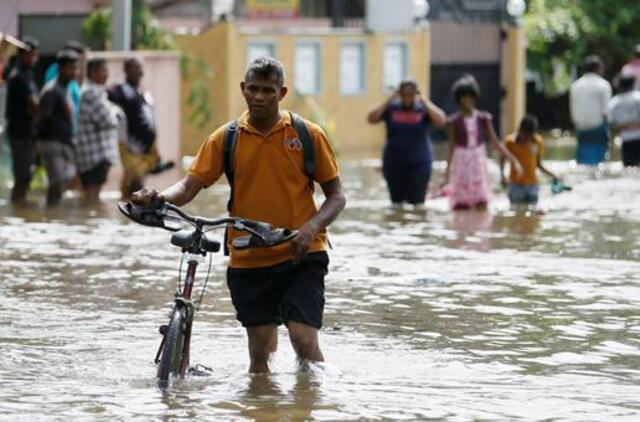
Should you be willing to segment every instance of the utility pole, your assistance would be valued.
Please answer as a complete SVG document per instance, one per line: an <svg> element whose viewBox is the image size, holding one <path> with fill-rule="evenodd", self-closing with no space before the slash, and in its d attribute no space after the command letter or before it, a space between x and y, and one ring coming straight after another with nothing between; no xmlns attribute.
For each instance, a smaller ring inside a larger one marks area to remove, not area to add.
<svg viewBox="0 0 640 422"><path fill-rule="evenodd" d="M112 49L115 51L129 51L131 48L131 27L132 5L132 0L113 0L112 5Z"/></svg>

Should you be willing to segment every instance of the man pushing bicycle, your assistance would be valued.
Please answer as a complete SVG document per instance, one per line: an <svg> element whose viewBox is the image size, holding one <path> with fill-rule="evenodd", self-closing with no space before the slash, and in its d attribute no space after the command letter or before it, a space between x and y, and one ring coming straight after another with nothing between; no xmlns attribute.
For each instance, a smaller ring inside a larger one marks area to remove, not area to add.
<svg viewBox="0 0 640 422"><path fill-rule="evenodd" d="M217 129L205 140L187 174L183 179L161 192L146 188L133 194L132 203L147 206L159 199L181 206L191 201L202 189L210 186L225 174L232 189L228 207L230 215L267 222L276 227L299 230L297 236L290 241L273 247L238 249L233 246L233 240L241 234L230 227L226 244L230 252L227 281L237 318L247 330L251 373L269 372L268 359L277 347L277 326L284 323L288 330L293 347L300 361L323 362L324 358L319 346L318 331L322 327L324 304L324 280L328 266L326 229L344 208L346 202L340 181L337 161L326 136L320 127L280 108L280 103L289 91L284 84L284 69L280 62L271 58L258 58L250 64L240 85L248 109L237 120ZM326 199L318 210L313 199L314 182L320 184Z"/></svg>

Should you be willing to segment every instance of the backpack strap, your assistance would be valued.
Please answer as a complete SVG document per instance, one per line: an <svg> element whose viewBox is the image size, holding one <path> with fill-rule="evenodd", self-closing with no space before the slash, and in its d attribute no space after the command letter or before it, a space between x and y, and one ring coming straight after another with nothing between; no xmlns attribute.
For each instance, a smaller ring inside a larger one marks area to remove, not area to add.
<svg viewBox="0 0 640 422"><path fill-rule="evenodd" d="M227 125L224 139L223 152L223 163L224 171L231 189L231 193L227 205L227 209L230 213L233 202L234 180L234 171L233 164L239 129L237 120L234 120Z"/></svg>
<svg viewBox="0 0 640 422"><path fill-rule="evenodd" d="M225 132L223 148L223 168L230 187L230 193L227 205L228 212L231 212L234 194L234 173L233 164L239 129L237 119L228 124ZM224 255L229 256L228 240L229 234L229 227L227 226L224 233Z"/></svg>
<svg viewBox="0 0 640 422"><path fill-rule="evenodd" d="M315 154L314 144L307 126L302 118L295 113L289 112L293 128L296 132L302 144L304 169L305 173L310 180L310 183L313 183L316 169Z"/></svg>

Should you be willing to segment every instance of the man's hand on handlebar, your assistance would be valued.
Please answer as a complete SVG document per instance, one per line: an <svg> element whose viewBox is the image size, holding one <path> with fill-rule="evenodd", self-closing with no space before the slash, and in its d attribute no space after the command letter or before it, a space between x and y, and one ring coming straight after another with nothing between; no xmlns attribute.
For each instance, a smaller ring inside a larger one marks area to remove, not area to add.
<svg viewBox="0 0 640 422"><path fill-rule="evenodd" d="M144 207L148 207L154 203L158 201L164 202L166 198L162 194L155 189L151 188L145 188L133 193L131 198L131 202L136 205Z"/></svg>
<svg viewBox="0 0 640 422"><path fill-rule="evenodd" d="M300 263L306 256L318 230L313 223L307 222L299 229L296 237L291 240L291 250L293 263L296 264Z"/></svg>
<svg viewBox="0 0 640 422"><path fill-rule="evenodd" d="M317 232L317 224L309 220L299 231L272 227L268 223L234 217L228 217L217 219L211 219L190 215L175 205L168 201L164 194L150 188L143 188L133 194L130 202L118 202L118 208L125 216L142 225L157 227L172 231L181 230L184 222L194 225L199 231L206 227L220 227L228 225L239 231L249 234L237 237L233 241L234 248L239 249L271 247L287 242L292 241L291 251L292 259L296 264L304 259Z"/></svg>

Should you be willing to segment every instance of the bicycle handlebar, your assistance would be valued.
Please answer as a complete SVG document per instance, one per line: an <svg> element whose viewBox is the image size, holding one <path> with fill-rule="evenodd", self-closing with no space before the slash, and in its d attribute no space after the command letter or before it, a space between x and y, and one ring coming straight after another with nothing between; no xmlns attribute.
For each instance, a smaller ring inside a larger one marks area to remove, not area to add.
<svg viewBox="0 0 640 422"><path fill-rule="evenodd" d="M187 213L180 208L176 206L169 202L164 202L164 207L166 208L165 215L166 211L170 211L174 212L184 220L191 223L196 224L200 224L203 226L220 226L231 223L235 223L237 221L243 219L229 217L218 219L208 219L203 217L197 216L192 216Z"/></svg>
<svg viewBox="0 0 640 422"><path fill-rule="evenodd" d="M237 230L249 233L249 235L235 238L232 245L237 249L243 249L255 247L271 247L289 241L296 235L297 231L274 228L268 223L235 217L228 217L217 219L208 219L203 217L190 215L170 202L159 201L147 207L138 206L130 202L118 202L118 208L123 214L137 223L153 227L157 227L176 232L182 228L176 220L181 220L196 226L200 230L205 226L218 227L226 225L230 225ZM169 211L175 213L178 217L169 215Z"/></svg>

